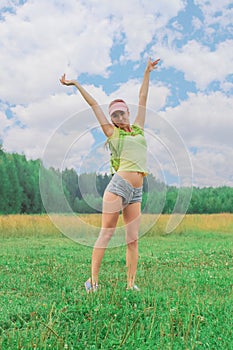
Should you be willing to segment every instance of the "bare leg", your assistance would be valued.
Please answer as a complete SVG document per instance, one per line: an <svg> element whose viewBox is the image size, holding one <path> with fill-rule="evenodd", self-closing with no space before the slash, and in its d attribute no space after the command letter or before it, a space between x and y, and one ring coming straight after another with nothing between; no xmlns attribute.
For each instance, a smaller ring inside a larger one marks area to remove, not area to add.
<svg viewBox="0 0 233 350"><path fill-rule="evenodd" d="M98 277L101 264L106 249L109 241L114 233L118 219L120 210L122 206L122 199L121 197L109 192L105 192L103 199L102 227L98 238L95 244L92 255L92 285L98 284Z"/></svg>
<svg viewBox="0 0 233 350"><path fill-rule="evenodd" d="M126 240L127 246L126 255L127 277L127 288L131 289L133 287L135 280L137 268L138 260L138 236L140 221L141 207L141 203L137 202L129 205L123 210L123 216L126 227Z"/></svg>
<svg viewBox="0 0 233 350"><path fill-rule="evenodd" d="M111 238L115 230L115 228L105 229L101 228L100 234L95 244L92 255L92 284L98 284L98 276L102 260L104 256L105 251L109 241Z"/></svg>

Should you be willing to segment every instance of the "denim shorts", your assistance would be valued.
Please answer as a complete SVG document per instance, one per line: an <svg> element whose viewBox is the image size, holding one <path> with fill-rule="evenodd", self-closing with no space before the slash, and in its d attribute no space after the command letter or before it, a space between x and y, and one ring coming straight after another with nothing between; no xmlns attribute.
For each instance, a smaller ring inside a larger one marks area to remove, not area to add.
<svg viewBox="0 0 233 350"><path fill-rule="evenodd" d="M126 180L117 174L116 175L115 173L110 182L106 188L106 191L110 192L122 197L123 201L123 205L125 205L138 202L142 202L142 187L135 188Z"/></svg>

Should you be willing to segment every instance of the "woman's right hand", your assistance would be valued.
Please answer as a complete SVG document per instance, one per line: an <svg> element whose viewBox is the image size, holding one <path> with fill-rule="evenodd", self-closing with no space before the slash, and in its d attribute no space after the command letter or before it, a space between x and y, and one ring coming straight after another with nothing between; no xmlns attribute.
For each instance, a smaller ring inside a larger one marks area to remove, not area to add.
<svg viewBox="0 0 233 350"><path fill-rule="evenodd" d="M75 85L75 81L73 80L67 80L65 74L63 74L60 80L61 84L68 86Z"/></svg>

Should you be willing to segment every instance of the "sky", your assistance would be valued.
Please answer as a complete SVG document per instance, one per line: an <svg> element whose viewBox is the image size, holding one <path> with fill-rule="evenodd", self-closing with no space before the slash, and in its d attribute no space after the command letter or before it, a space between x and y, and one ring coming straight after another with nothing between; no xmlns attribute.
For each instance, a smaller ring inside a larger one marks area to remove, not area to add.
<svg viewBox="0 0 233 350"><path fill-rule="evenodd" d="M49 165L61 168L74 167L78 172L109 171L109 154L104 147L105 139L93 113L75 88L60 85L59 79L64 72L68 79L77 79L98 102L106 113L108 104L115 98L123 98L129 104L132 123L137 111L138 95L148 58L160 59L159 68L151 73L145 132L148 144L148 169L158 178L173 185L216 186L233 186L233 25L233 2L229 0L126 0L65 0L0 0L0 140L5 151L23 154L29 159L41 159Z"/></svg>

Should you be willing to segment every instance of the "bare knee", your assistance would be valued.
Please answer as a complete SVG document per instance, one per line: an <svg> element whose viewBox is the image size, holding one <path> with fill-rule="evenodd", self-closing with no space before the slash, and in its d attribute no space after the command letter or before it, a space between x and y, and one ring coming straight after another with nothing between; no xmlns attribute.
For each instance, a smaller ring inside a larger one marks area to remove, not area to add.
<svg viewBox="0 0 233 350"><path fill-rule="evenodd" d="M137 247L138 243L138 231L136 230L134 231L130 230L126 230L126 244L133 248L133 247Z"/></svg>
<svg viewBox="0 0 233 350"><path fill-rule="evenodd" d="M138 240L136 240L138 239L127 242L127 245L128 249L133 250L137 250L138 246Z"/></svg>
<svg viewBox="0 0 233 350"><path fill-rule="evenodd" d="M112 235L113 236L115 229L116 228L101 228L100 235L100 237L102 237L106 239L111 239Z"/></svg>
<svg viewBox="0 0 233 350"><path fill-rule="evenodd" d="M99 236L95 244L95 247L98 248L106 248L108 244L108 243L112 237L114 233L115 229L116 228L102 228L100 232Z"/></svg>

